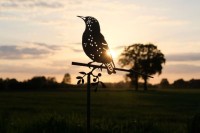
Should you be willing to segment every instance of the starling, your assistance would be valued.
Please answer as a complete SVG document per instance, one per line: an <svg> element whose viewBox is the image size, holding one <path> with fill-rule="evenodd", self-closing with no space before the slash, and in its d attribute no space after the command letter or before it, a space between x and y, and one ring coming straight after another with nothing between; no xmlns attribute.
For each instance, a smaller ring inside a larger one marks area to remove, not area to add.
<svg viewBox="0 0 200 133"><path fill-rule="evenodd" d="M94 62L102 63L103 66L103 63L106 67L108 72L108 74L116 73L114 69L115 67L115 65L113 61L111 53L110 53L108 45L100 31L100 26L98 20L93 17L89 16L85 17L81 16L76 16L83 19L86 25L86 27L82 37L82 43L83 49L87 56Z"/></svg>

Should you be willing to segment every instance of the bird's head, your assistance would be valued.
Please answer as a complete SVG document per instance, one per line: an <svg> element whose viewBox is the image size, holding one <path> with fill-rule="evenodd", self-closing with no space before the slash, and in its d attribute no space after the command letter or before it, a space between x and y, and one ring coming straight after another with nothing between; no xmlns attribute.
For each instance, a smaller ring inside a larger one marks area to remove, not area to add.
<svg viewBox="0 0 200 133"><path fill-rule="evenodd" d="M84 21L86 25L86 30L90 31L91 32L95 31L96 32L100 32L100 26L98 20L96 18L89 16L83 17L85 16L76 16L78 17L84 20Z"/></svg>
<svg viewBox="0 0 200 133"><path fill-rule="evenodd" d="M89 16L84 16L86 17L82 16L76 16L84 20L85 23L89 21L95 21L96 19L96 21L98 20L93 17Z"/></svg>
<svg viewBox="0 0 200 133"><path fill-rule="evenodd" d="M76 16L84 20L85 22L87 18L88 20L88 17L80 16Z"/></svg>

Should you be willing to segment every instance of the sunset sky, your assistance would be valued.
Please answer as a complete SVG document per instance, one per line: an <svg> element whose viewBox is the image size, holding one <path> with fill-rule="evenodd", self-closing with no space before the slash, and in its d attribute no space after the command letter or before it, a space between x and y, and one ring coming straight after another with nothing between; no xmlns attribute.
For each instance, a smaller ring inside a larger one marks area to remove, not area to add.
<svg viewBox="0 0 200 133"><path fill-rule="evenodd" d="M21 81L37 76L43 75L56 77L57 81L61 81L65 73L70 73L72 76L72 83L76 83L76 77L79 71L87 71L90 69L71 65L72 61L88 63L90 60L83 51L81 42L83 32L85 28L85 23L76 15L88 16L92 16L98 19L101 27L101 32L104 36L110 47L115 54L114 61L119 68L118 61L118 55L123 51L124 47L136 43L141 43L145 44L150 42L156 45L166 57L166 63L163 67L163 71L160 76L154 75L155 78L148 81L151 83L159 83L162 78L167 78L172 83L174 80L182 78L187 80L200 78L200 0L91 0L93 1L80 0L0 0L0 77L5 78L15 78ZM109 76L104 71L102 81L107 82L117 82L123 80L125 73L117 72L117 74Z"/></svg>

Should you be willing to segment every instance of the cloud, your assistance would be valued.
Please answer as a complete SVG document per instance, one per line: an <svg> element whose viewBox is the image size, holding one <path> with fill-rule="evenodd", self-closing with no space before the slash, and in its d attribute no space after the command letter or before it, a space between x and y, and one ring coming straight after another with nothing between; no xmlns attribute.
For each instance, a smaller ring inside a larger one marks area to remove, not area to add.
<svg viewBox="0 0 200 133"><path fill-rule="evenodd" d="M174 19L166 16L152 15L141 15L143 16L139 16L137 19L141 22L148 22L149 24L158 25L163 25L168 26L166 25L173 26L171 25L177 26L184 25L188 24L188 21L184 20Z"/></svg>
<svg viewBox="0 0 200 133"><path fill-rule="evenodd" d="M59 8L64 6L64 5L58 2L53 2L49 3L48 1L48 3L43 1L39 1L35 2L31 4L27 5L30 7L40 7L53 8Z"/></svg>
<svg viewBox="0 0 200 133"><path fill-rule="evenodd" d="M0 8L1 10L0 15L0 19L5 20L11 20L26 21L30 20L33 21L38 20L39 23L51 24L52 23L60 23L59 19L59 20L55 20L54 16L63 16L61 15L56 15L52 13L60 11L60 8L63 12L65 5L65 3L63 2L57 2L52 0L48 0L48 2L43 0L3 0L4 1L0 1ZM52 18L51 17L49 21L49 15L53 17ZM63 13L59 13L61 14ZM41 18L38 18L39 17Z"/></svg>
<svg viewBox="0 0 200 133"><path fill-rule="evenodd" d="M26 45L25 46L17 45L1 45L0 48L0 59L28 59L43 58L47 56L47 55L54 54L55 51L60 50L62 46L53 45L49 45L44 43L34 42L25 42Z"/></svg>
<svg viewBox="0 0 200 133"><path fill-rule="evenodd" d="M39 0L34 0L36 1L30 0L19 0L11 1L13 0L9 0L5 1L1 1L0 4L0 8L33 8L37 7L48 8L60 8L64 6L62 3L54 1L49 1L47 2Z"/></svg>
<svg viewBox="0 0 200 133"><path fill-rule="evenodd" d="M1 2L0 5L1 8L14 8L18 7L18 4L13 2Z"/></svg>
<svg viewBox="0 0 200 133"><path fill-rule="evenodd" d="M66 47L74 52L79 52L77 53L82 52L83 52L83 49L77 49L75 48L76 46L75 47L71 45L77 45L81 46L83 44L79 42L76 43L68 43L70 44L64 47Z"/></svg>
<svg viewBox="0 0 200 133"><path fill-rule="evenodd" d="M71 46L66 46L66 47L74 52L79 53L79 52L83 52L83 49L77 49Z"/></svg>
<svg viewBox="0 0 200 133"><path fill-rule="evenodd" d="M121 49L125 48L127 46L122 45L121 46L113 47L112 49L118 50Z"/></svg>
<svg viewBox="0 0 200 133"><path fill-rule="evenodd" d="M168 61L199 61L200 59L200 53L184 53L180 54L172 54L166 55L167 62Z"/></svg>
<svg viewBox="0 0 200 133"><path fill-rule="evenodd" d="M42 49L32 48L24 48L14 45L9 45L11 46L2 45L4 46L0 46L0 59L22 59L37 58L41 57L45 55L50 54L50 51Z"/></svg>
<svg viewBox="0 0 200 133"><path fill-rule="evenodd" d="M191 74L191 73L195 75L196 74L200 73L200 66L193 65L183 64L177 64L175 65L169 65L165 67L164 66L164 70L166 73L181 74L187 74L185 73Z"/></svg>
<svg viewBox="0 0 200 133"><path fill-rule="evenodd" d="M71 47L67 47L69 48L73 51L79 53L79 52L83 52L83 50L81 49L76 49Z"/></svg>
<svg viewBox="0 0 200 133"><path fill-rule="evenodd" d="M36 45L47 48L47 49L56 50L60 50L62 46L63 47L65 46L52 45L44 43L38 42L31 42L35 45Z"/></svg>
<svg viewBox="0 0 200 133"><path fill-rule="evenodd" d="M69 44L78 45L82 45L82 43L80 42L76 42L78 43L71 43Z"/></svg>
<svg viewBox="0 0 200 133"><path fill-rule="evenodd" d="M55 66L51 67L41 66L40 67L31 65L23 64L18 64L14 66L9 64L1 64L0 73L19 73L24 74L24 73L28 74L26 73L37 75L55 74L64 74L62 73L66 72L67 68L61 67L53 67Z"/></svg>

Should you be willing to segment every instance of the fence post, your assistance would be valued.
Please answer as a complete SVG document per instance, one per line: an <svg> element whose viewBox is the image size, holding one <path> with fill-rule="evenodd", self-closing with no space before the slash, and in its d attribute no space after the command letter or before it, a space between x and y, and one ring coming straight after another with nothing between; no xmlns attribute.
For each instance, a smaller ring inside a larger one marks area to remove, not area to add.
<svg viewBox="0 0 200 133"><path fill-rule="evenodd" d="M91 97L90 92L91 94L90 85L90 79L91 73L89 72L87 76L87 133L90 133L90 108L91 104L90 106L90 99Z"/></svg>

